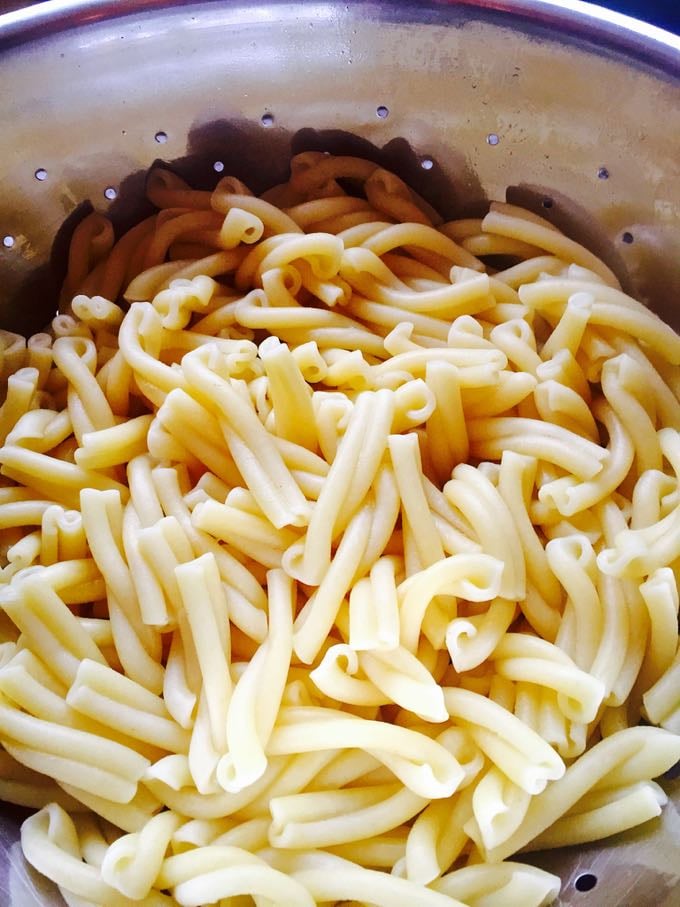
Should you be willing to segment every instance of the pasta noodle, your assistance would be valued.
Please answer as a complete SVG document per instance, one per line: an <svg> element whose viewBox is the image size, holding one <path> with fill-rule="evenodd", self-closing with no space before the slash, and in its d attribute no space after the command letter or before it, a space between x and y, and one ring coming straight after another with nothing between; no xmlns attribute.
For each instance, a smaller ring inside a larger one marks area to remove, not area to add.
<svg viewBox="0 0 680 907"><path fill-rule="evenodd" d="M26 860L57 884L70 907L378 904L387 907L546 907L560 892L558 877L509 858L516 852L578 844L641 825L659 814L667 797L654 781L680 758L680 662L677 583L680 543L680 340L662 321L623 292L610 268L546 220L512 205L494 202L485 217L447 222L396 175L360 158L305 152L292 159L290 180L257 197L235 176L200 192L160 165L148 175L147 196L159 211L118 238L106 217L89 214L74 231L60 314L32 339L0 332L0 798L37 811L21 827Z"/></svg>

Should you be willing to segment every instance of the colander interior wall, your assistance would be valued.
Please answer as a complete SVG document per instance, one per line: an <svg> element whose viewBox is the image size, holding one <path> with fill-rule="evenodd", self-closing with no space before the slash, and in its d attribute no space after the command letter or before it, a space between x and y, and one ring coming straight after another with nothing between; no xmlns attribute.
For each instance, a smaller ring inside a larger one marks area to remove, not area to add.
<svg viewBox="0 0 680 907"><path fill-rule="evenodd" d="M680 323L680 181L678 177L678 137L680 133L680 42L653 29L629 29L614 14L595 15L587 4L511 0L454 2L187 2L88 0L54 2L0 20L0 326L25 331L38 329L53 313L68 234L87 201L123 226L143 212L143 173L156 158L172 161L199 186L212 186L222 174L234 173L259 190L284 177L290 153L311 148L369 154L396 170L448 217L476 211L486 198L507 198L527 204L597 252L616 270L625 285L677 327ZM677 907L679 819L677 793L662 819L617 842L550 854L542 864L559 872L565 882L562 905L650 904ZM0 903L39 904L41 900L10 900L9 861L21 873L15 850L0 872ZM593 872L601 881L589 896L575 886L580 873ZM6 817L0 836L7 852L16 838L16 821Z"/></svg>
<svg viewBox="0 0 680 907"><path fill-rule="evenodd" d="M56 279L39 269L48 261L57 229L83 200L124 220L140 195L142 171L157 157L171 160L192 155L194 178L204 184L216 179L215 162L261 186L284 173L291 149L358 147L337 134L348 132L383 150L384 159L448 214L463 212L485 197L528 199L554 221L585 240L624 276L624 283L674 320L670 297L680 289L680 265L671 250L680 228L680 186L677 179L677 136L680 132L678 62L672 46L570 14L550 3L232 3L89 2L43 4L55 11L41 20L29 9L0 31L2 90L0 94L0 186L2 193L0 277L4 291L0 313L3 324L25 329L49 312Z"/></svg>

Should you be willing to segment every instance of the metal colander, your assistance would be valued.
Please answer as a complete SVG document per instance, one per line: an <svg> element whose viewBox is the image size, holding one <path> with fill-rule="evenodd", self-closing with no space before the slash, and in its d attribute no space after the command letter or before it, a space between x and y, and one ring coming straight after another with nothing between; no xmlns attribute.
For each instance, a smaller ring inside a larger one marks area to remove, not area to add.
<svg viewBox="0 0 680 907"><path fill-rule="evenodd" d="M447 217L476 213L487 198L506 198L534 209L591 248L613 268L625 286L678 328L680 324L680 191L678 145L680 133L680 41L663 32L584 3L531 0L406 0L402 2L174 2L170 0L53 0L0 18L0 325L19 331L37 330L53 314L70 231L89 204L110 214L121 229L144 214L143 174L156 157L171 161L199 187L212 187L221 174L239 175L257 191L285 178L290 153L311 149L364 154L395 170ZM563 878L561 906L680 906L680 786L668 779L671 800L661 818L614 840L530 857ZM8 809L0 819L0 903L13 907L61 903L58 893L31 873L18 851L18 815Z"/></svg>

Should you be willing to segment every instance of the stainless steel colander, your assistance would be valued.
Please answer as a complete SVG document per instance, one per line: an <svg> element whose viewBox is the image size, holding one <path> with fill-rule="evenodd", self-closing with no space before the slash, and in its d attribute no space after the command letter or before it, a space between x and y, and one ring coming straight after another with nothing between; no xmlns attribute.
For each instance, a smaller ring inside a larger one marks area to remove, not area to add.
<svg viewBox="0 0 680 907"><path fill-rule="evenodd" d="M585 3L532 0L407 0L403 2L175 2L168 0L52 0L0 18L0 326L25 331L39 328L53 313L69 233L88 202L124 226L143 214L143 174L155 158L170 160L197 185L208 187L227 172L246 179L256 191L284 178L290 153L311 148L367 154L394 169L446 215L472 213L487 199L509 197L535 209L603 256L628 288L676 326L680 326L680 41L665 33ZM553 852L534 859L563 877L562 905L680 906L680 787L668 780L671 801L661 818L628 835L600 844ZM59 895L29 873L18 852L18 817L9 809L0 820L0 904L17 907L60 903ZM589 892L582 876L589 872L598 882Z"/></svg>

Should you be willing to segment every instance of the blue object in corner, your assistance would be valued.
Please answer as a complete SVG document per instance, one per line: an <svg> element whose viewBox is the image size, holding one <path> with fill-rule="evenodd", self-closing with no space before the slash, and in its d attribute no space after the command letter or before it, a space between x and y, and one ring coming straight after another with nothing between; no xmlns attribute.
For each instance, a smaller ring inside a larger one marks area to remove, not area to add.
<svg viewBox="0 0 680 907"><path fill-rule="evenodd" d="M680 3L676 0L610 0L597 0L599 5L626 14L668 30L677 34L680 33Z"/></svg>

